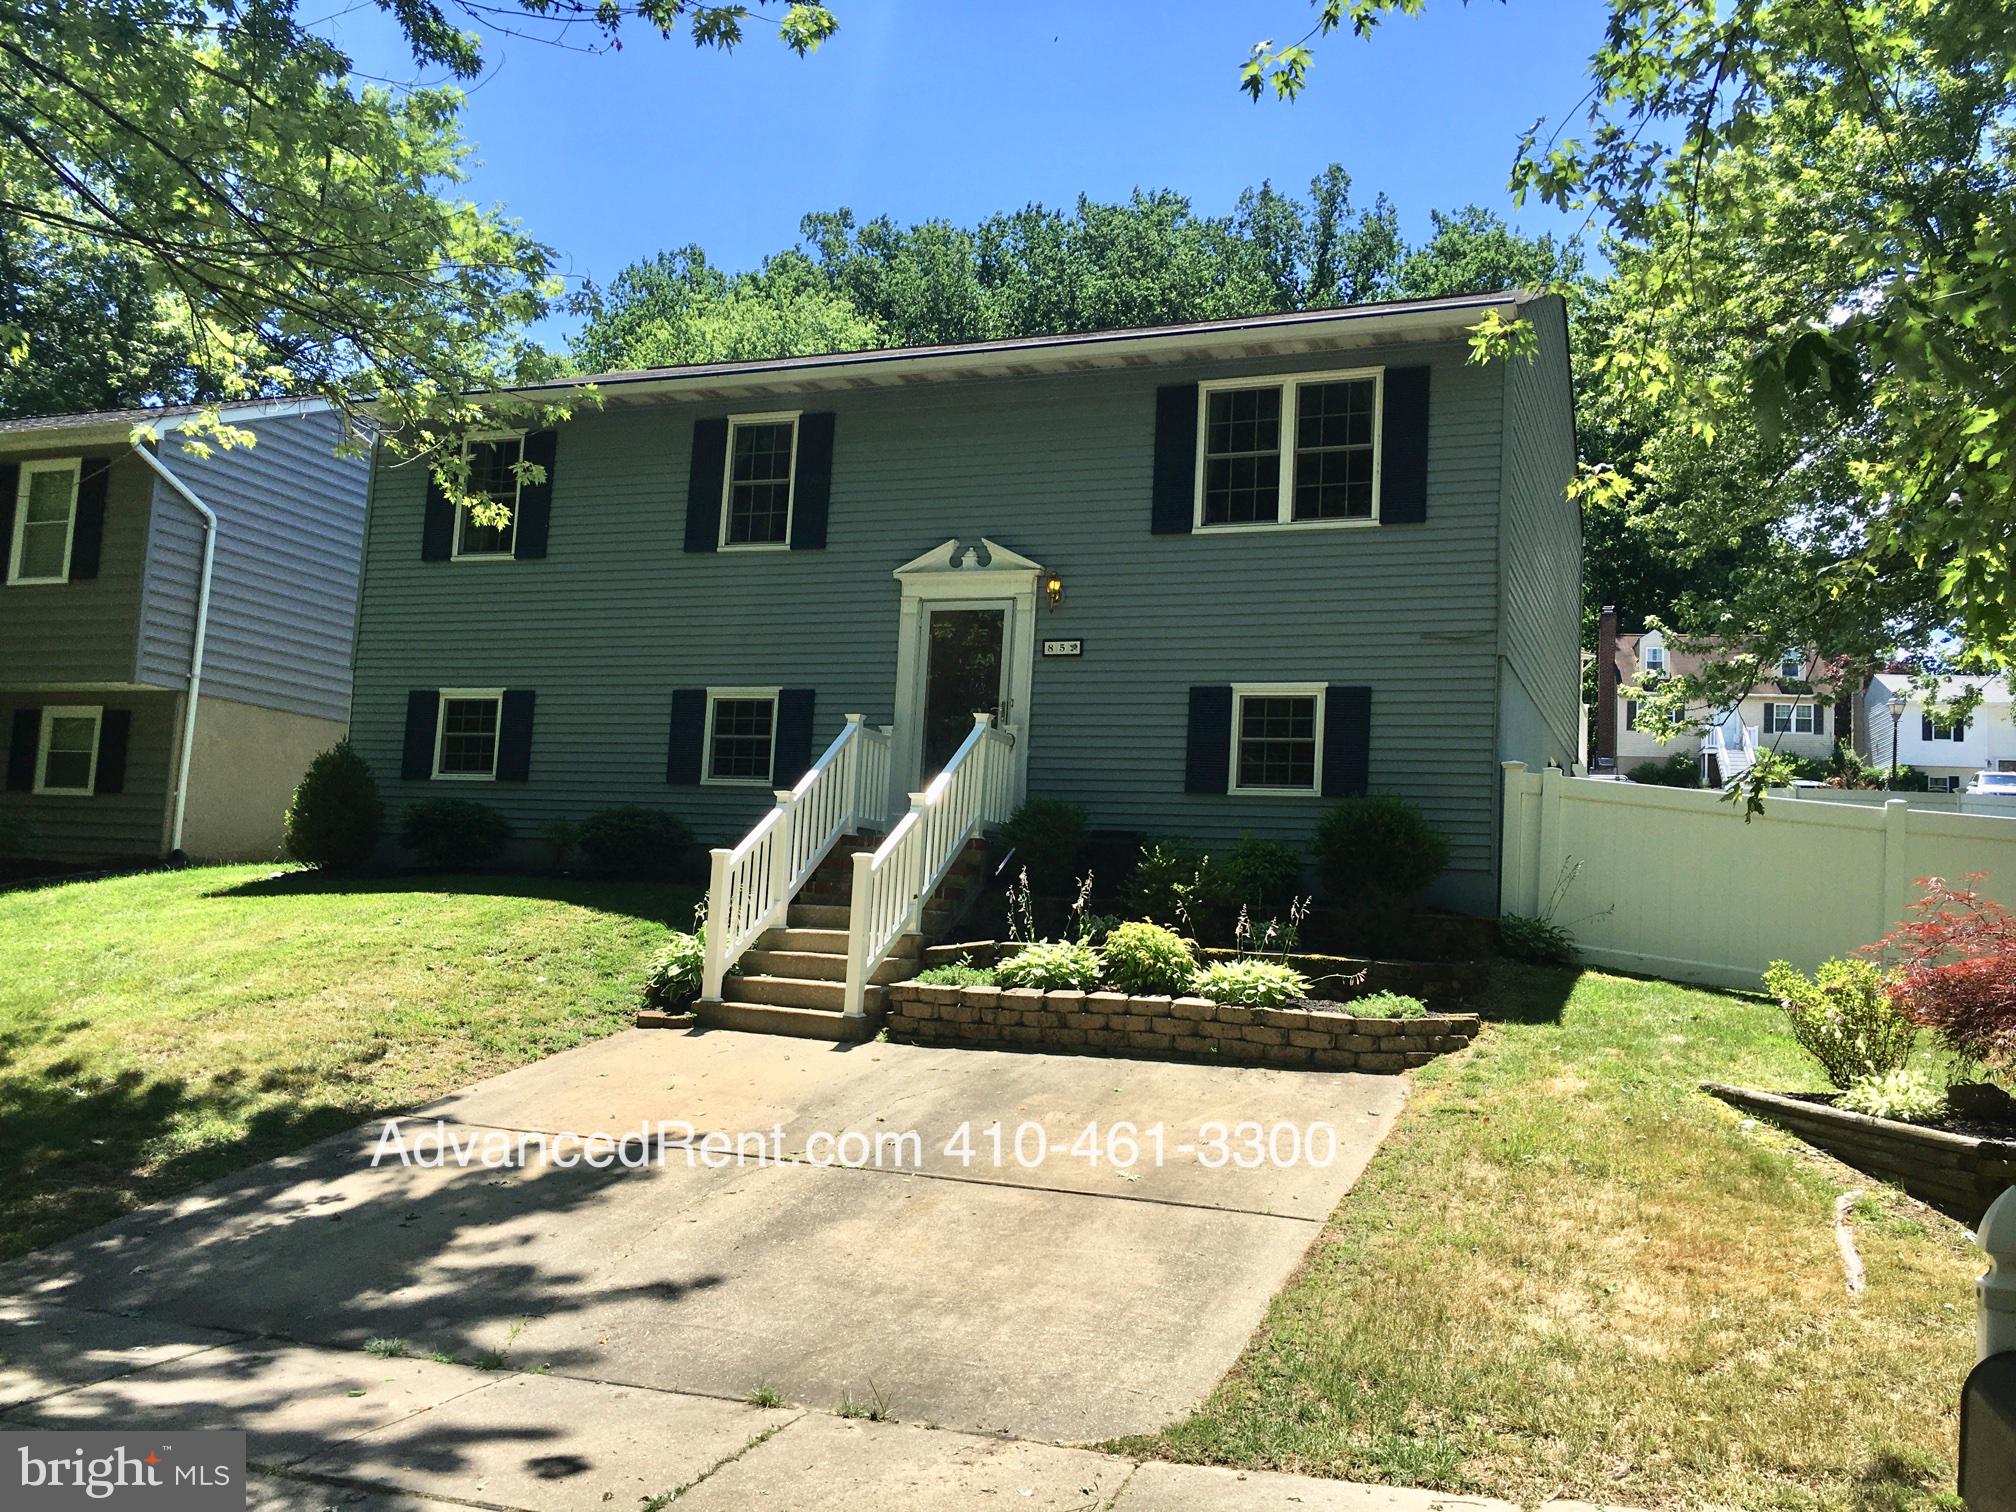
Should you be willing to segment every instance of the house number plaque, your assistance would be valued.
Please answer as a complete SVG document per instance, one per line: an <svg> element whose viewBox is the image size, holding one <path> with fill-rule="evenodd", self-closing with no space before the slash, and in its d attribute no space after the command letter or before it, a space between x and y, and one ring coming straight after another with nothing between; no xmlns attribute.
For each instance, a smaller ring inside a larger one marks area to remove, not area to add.
<svg viewBox="0 0 2016 1512"><path fill-rule="evenodd" d="M1056 657L1079 657L1082 653L1082 639L1047 639L1042 642L1042 655L1047 658Z"/></svg>

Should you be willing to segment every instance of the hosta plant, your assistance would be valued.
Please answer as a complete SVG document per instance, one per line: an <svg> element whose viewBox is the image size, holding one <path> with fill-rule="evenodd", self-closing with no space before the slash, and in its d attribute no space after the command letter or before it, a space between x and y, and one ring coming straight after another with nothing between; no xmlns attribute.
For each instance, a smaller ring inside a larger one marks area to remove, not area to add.
<svg viewBox="0 0 2016 1512"><path fill-rule="evenodd" d="M1305 976L1280 962L1247 958L1213 964L1198 972L1191 983L1191 992L1221 1004L1251 1007L1277 1007L1308 995L1310 984Z"/></svg>
<svg viewBox="0 0 2016 1512"><path fill-rule="evenodd" d="M1836 1102L1838 1107L1872 1116L1913 1123L1931 1123L1939 1121L1947 1111L1947 1094L1943 1085L1922 1067L1901 1067L1881 1074L1861 1078L1844 1091Z"/></svg>
<svg viewBox="0 0 2016 1512"><path fill-rule="evenodd" d="M1189 943L1174 932L1143 920L1118 924L1107 933L1101 952L1105 963L1107 980L1120 991L1140 995L1176 995L1187 991L1197 967Z"/></svg>
<svg viewBox="0 0 2016 1512"><path fill-rule="evenodd" d="M996 981L1003 987L1045 990L1094 990L1099 984L1104 970L1099 952L1081 943L1068 941L1045 941L1027 945L995 968Z"/></svg>
<svg viewBox="0 0 2016 1512"><path fill-rule="evenodd" d="M689 932L675 932L655 959L645 984L643 998L645 1006L662 1011L684 1008L698 997L701 987L705 953L704 924Z"/></svg>

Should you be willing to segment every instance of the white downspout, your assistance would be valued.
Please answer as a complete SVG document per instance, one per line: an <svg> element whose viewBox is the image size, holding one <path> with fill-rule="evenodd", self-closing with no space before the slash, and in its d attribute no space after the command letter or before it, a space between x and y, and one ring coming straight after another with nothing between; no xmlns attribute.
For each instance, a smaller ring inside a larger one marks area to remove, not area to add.
<svg viewBox="0 0 2016 1512"><path fill-rule="evenodd" d="M204 535L182 734L178 756L169 845L171 854L182 850L184 821L203 664L217 529L216 514L146 446L135 444L134 450L201 519Z"/></svg>

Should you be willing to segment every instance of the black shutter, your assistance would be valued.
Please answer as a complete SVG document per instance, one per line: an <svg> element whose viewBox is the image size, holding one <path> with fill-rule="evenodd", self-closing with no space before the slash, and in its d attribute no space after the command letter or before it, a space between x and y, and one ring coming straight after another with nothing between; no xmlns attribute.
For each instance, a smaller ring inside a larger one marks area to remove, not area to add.
<svg viewBox="0 0 2016 1512"><path fill-rule="evenodd" d="M1191 533L1195 509L1197 429L1199 393L1196 383L1160 386L1156 393L1151 534Z"/></svg>
<svg viewBox="0 0 2016 1512"><path fill-rule="evenodd" d="M1344 797L1364 794L1368 789L1371 688L1362 686L1329 685L1325 699L1323 772L1321 779L1321 794L1325 797Z"/></svg>
<svg viewBox="0 0 2016 1512"><path fill-rule="evenodd" d="M1635 731L1637 726L1637 704L1635 700L1626 700L1625 707L1625 731Z"/></svg>
<svg viewBox="0 0 2016 1512"><path fill-rule="evenodd" d="M0 464L0 582L4 582L5 577L12 564L10 557L20 472L18 464Z"/></svg>
<svg viewBox="0 0 2016 1512"><path fill-rule="evenodd" d="M8 791L26 791L33 790L42 712L39 707L24 707L15 709L13 714L5 784Z"/></svg>
<svg viewBox="0 0 2016 1512"><path fill-rule="evenodd" d="M125 778L132 715L130 710L107 708L101 714L94 792L99 795L114 795L122 792Z"/></svg>
<svg viewBox="0 0 2016 1512"><path fill-rule="evenodd" d="M806 413L799 418L796 446L796 473L792 501L792 520L789 547L793 550L820 550L826 546L835 423L833 412Z"/></svg>
<svg viewBox="0 0 2016 1512"><path fill-rule="evenodd" d="M1926 742L1932 742L1935 737L1934 727L1929 714L1921 714L1921 739Z"/></svg>
<svg viewBox="0 0 2016 1512"><path fill-rule="evenodd" d="M1430 371L1429 367L1387 368L1384 378L1380 518L1386 524L1423 523L1427 515L1427 498Z"/></svg>
<svg viewBox="0 0 2016 1512"><path fill-rule="evenodd" d="M1233 697L1231 686L1192 686L1189 691L1188 731L1184 791L1194 793L1226 793L1230 788Z"/></svg>
<svg viewBox="0 0 2016 1512"><path fill-rule="evenodd" d="M71 548L69 577L71 581L95 579L99 575L111 460L103 457L87 457L82 459Z"/></svg>
<svg viewBox="0 0 2016 1512"><path fill-rule="evenodd" d="M666 771L666 783L676 785L697 785L702 777L707 696L705 688L678 689L673 691Z"/></svg>
<svg viewBox="0 0 2016 1512"><path fill-rule="evenodd" d="M688 553L716 551L721 527L721 512L727 454L728 422L726 418L696 419L693 429L684 548Z"/></svg>
<svg viewBox="0 0 2016 1512"><path fill-rule="evenodd" d="M777 697L772 782L775 787L793 786L809 769L812 761L814 689L781 689Z"/></svg>
<svg viewBox="0 0 2016 1512"><path fill-rule="evenodd" d="M456 507L452 505L436 479L430 466L427 472L422 534L421 555L424 561L445 561L451 557L453 549Z"/></svg>
<svg viewBox="0 0 2016 1512"><path fill-rule="evenodd" d="M426 780L432 777L440 698L438 690L413 690L409 692L402 757L401 777L410 780Z"/></svg>
<svg viewBox="0 0 2016 1512"><path fill-rule="evenodd" d="M499 723L496 780L522 782L529 780L535 694L534 690L508 689L502 693Z"/></svg>
<svg viewBox="0 0 2016 1512"><path fill-rule="evenodd" d="M1814 734L1819 735L1826 735L1826 711L1825 707L1816 703L1813 707L1814 713Z"/></svg>
<svg viewBox="0 0 2016 1512"><path fill-rule="evenodd" d="M546 474L545 481L520 487L512 534L513 556L519 559L543 559L547 554L551 507L556 472L557 430L547 429L527 435L522 443L522 460L542 467Z"/></svg>
<svg viewBox="0 0 2016 1512"><path fill-rule="evenodd" d="M1776 705L1771 702L1765 702L1763 706L1763 733L1771 734L1776 732Z"/></svg>

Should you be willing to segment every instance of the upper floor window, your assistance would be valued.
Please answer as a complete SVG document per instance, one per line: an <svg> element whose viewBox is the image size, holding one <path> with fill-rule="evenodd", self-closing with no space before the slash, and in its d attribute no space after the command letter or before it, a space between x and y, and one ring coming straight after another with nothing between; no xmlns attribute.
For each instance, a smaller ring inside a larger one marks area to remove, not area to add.
<svg viewBox="0 0 2016 1512"><path fill-rule="evenodd" d="M1321 686L1258 684L1233 689L1232 793L1315 794L1318 790L1318 775L1322 769L1321 737L1324 690Z"/></svg>
<svg viewBox="0 0 2016 1512"><path fill-rule="evenodd" d="M35 775L34 792L38 794L89 796L94 791L103 710L96 706L55 706L43 708L40 735L40 755Z"/></svg>
<svg viewBox="0 0 2016 1512"><path fill-rule="evenodd" d="M21 464L15 502L13 535L9 547L7 582L11 584L63 583L69 578L76 521L81 461L73 459L29 461Z"/></svg>
<svg viewBox="0 0 2016 1512"><path fill-rule="evenodd" d="M1648 672L1663 674L1668 670L1668 654L1663 646L1654 645L1646 648L1644 655L1645 666Z"/></svg>
<svg viewBox="0 0 2016 1512"><path fill-rule="evenodd" d="M1921 714L1921 738L1927 741L1949 741L1956 742L1965 741L1967 734L1967 724L1964 720L1953 723L1941 729L1933 720L1929 714Z"/></svg>
<svg viewBox="0 0 2016 1512"><path fill-rule="evenodd" d="M515 433L472 437L467 444L468 486L471 493L507 508L511 517L502 525L479 523L466 507L458 511L455 559L508 559L512 558L520 490L518 467L523 457L523 436Z"/></svg>
<svg viewBox="0 0 2016 1512"><path fill-rule="evenodd" d="M789 545L798 423L795 413L731 417L720 545L724 547L750 546L785 547Z"/></svg>
<svg viewBox="0 0 2016 1512"><path fill-rule="evenodd" d="M1378 520L1379 448L1383 372L1372 370L1278 379L1203 383L1196 524L1200 528L1295 524L1368 524Z"/></svg>
<svg viewBox="0 0 2016 1512"><path fill-rule="evenodd" d="M1803 657L1797 652L1787 652L1781 658L1778 673L1779 681L1797 681L1803 678L1804 672Z"/></svg>
<svg viewBox="0 0 2016 1512"><path fill-rule="evenodd" d="M433 777L467 780L492 780L496 777L502 690L444 690L440 692Z"/></svg>
<svg viewBox="0 0 2016 1512"><path fill-rule="evenodd" d="M773 689L708 690L705 780L710 783L745 783L768 786L771 782L774 767L777 691Z"/></svg>

